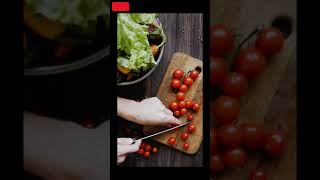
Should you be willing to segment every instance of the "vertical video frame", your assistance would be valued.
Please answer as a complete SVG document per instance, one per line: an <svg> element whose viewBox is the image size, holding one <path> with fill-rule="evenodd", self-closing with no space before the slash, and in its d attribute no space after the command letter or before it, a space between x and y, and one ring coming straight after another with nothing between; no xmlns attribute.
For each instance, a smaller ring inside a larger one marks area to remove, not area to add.
<svg viewBox="0 0 320 180"><path fill-rule="evenodd" d="M202 71L203 49L202 39L203 35L203 14L199 13L118 13L117 18L117 97L117 113L118 117L117 136L117 161L119 167L203 167L203 161L203 129L202 125L203 119L203 75Z"/></svg>

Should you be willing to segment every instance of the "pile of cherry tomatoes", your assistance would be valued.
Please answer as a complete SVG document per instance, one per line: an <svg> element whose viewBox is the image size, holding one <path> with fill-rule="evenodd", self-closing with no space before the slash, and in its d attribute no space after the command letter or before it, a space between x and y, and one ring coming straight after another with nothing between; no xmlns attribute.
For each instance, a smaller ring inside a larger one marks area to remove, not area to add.
<svg viewBox="0 0 320 180"><path fill-rule="evenodd" d="M220 24L218 25L213 25L210 30L211 39L210 46L211 50L210 69L211 77L210 82L213 89L220 89L222 94L214 99L212 111L215 128L211 129L211 171L213 175L223 171L227 167L231 168L240 167L246 163L247 151L257 150L261 150L274 157L278 157L283 153L285 146L285 133L279 131L271 132L267 132L264 128L263 124L253 123L245 123L238 125L235 125L240 113L240 105L239 98L246 94L250 80L254 79L264 71L267 65L269 58L280 52L283 47L285 39L282 33L277 28L271 27L264 28L257 31L257 36L254 47L239 48L235 58L234 65L230 73L225 60L225 55L231 52L235 46L235 39L232 31L225 25ZM249 180L266 179L265 173L260 169L255 169L249 176Z"/></svg>
<svg viewBox="0 0 320 180"><path fill-rule="evenodd" d="M176 93L176 101L172 102L169 104L169 108L177 118L184 115L188 113L188 109L189 111L190 109L191 113L187 115L187 120L189 121L193 121L193 116L192 112L197 112L200 110L200 105L197 103L193 102L190 100L185 100L185 94L192 85L194 81L198 78L199 74L199 71L195 70L189 71L188 73L184 74L184 73L181 69L177 69L173 72L172 76L171 85L172 90ZM196 130L196 126L194 124L190 123L187 127L187 131L181 134L181 139L185 142L183 145L183 149L187 151L189 148L189 143L187 143L187 139L189 138L189 134L193 134ZM176 138L172 137L171 136L168 140L168 144L171 145L176 145Z"/></svg>
<svg viewBox="0 0 320 180"><path fill-rule="evenodd" d="M174 116L178 118L187 114L188 110L192 112L186 116L188 121L193 121L194 117L192 113L200 111L200 105L190 100L185 100L185 95L190 87L192 86L193 82L197 79L199 75L199 71L195 70L190 71L185 74L181 69L176 69L173 73L171 83L170 85L174 93L176 93L176 101L170 103L168 108L172 111ZM139 149L138 154L139 154L147 158L151 156L151 152L156 153L158 152L158 148L149 144L142 142ZM185 142L183 145L183 149L187 151L189 148L189 143L187 143L189 136L196 131L196 126L190 122L187 127L187 131L181 134L181 139ZM168 138L168 145L176 145L176 138L172 137Z"/></svg>

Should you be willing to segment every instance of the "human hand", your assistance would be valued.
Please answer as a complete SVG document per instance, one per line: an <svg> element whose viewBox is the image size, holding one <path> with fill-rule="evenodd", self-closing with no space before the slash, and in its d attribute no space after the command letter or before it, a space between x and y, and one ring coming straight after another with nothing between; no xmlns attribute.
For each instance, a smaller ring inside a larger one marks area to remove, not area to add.
<svg viewBox="0 0 320 180"><path fill-rule="evenodd" d="M136 141L133 145L133 139L129 138L118 138L117 141L117 163L119 164L125 161L126 158L128 153L133 153L138 151L141 143L141 140Z"/></svg>
<svg viewBox="0 0 320 180"><path fill-rule="evenodd" d="M133 113L135 114L134 116L135 122L136 122L143 125L163 125L165 126L176 125L180 124L180 121L174 117L172 111L166 108L162 102L156 97L151 97L153 98L149 98L142 100L143 101L137 103L137 105L134 109Z"/></svg>

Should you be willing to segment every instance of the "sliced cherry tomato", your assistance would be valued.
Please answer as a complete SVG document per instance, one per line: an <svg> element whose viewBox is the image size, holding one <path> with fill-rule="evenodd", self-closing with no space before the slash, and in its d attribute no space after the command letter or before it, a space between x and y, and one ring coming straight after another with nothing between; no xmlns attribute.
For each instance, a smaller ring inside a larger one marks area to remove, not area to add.
<svg viewBox="0 0 320 180"><path fill-rule="evenodd" d="M157 147L153 147L152 151L153 153L157 153L158 152L158 148Z"/></svg>
<svg viewBox="0 0 320 180"><path fill-rule="evenodd" d="M189 135L188 133L184 133L182 134L181 135L181 139L185 141L188 139Z"/></svg>
<svg viewBox="0 0 320 180"><path fill-rule="evenodd" d="M145 148L146 151L151 151L152 147L150 144L147 144Z"/></svg>
<svg viewBox="0 0 320 180"><path fill-rule="evenodd" d="M193 106L193 102L191 101L186 101L186 108L191 109Z"/></svg>
<svg viewBox="0 0 320 180"><path fill-rule="evenodd" d="M176 95L176 99L179 101L181 101L185 99L185 93L181 92L178 92Z"/></svg>
<svg viewBox="0 0 320 180"><path fill-rule="evenodd" d="M179 89L181 86L181 81L177 79L172 79L171 83L171 87L174 89Z"/></svg>
<svg viewBox="0 0 320 180"><path fill-rule="evenodd" d="M242 129L235 126L236 125L228 124L230 125L225 125L219 128L218 132L218 136L220 141L218 141L226 147L231 148L235 148L241 145L242 145L243 141L243 133Z"/></svg>
<svg viewBox="0 0 320 180"><path fill-rule="evenodd" d="M285 38L284 37L281 31L276 28L273 27L269 27L269 28L264 29L258 36L256 40L256 47L262 51L262 53L266 55L267 56L271 56L276 54L280 52L283 47Z"/></svg>
<svg viewBox="0 0 320 180"><path fill-rule="evenodd" d="M260 74L265 70L267 64L265 56L257 49L255 48L244 48L246 49L242 49L237 57L236 62L236 72L238 72L244 74L247 78L251 79L256 77Z"/></svg>
<svg viewBox="0 0 320 180"><path fill-rule="evenodd" d="M198 103L194 103L192 109L197 112L200 110L200 105Z"/></svg>
<svg viewBox="0 0 320 180"><path fill-rule="evenodd" d="M240 113L240 104L237 99L227 96L221 96L217 98L213 105L213 113L214 121L218 121L217 122L222 125L231 123L238 118L238 117Z"/></svg>
<svg viewBox="0 0 320 180"><path fill-rule="evenodd" d="M174 115L175 117L179 117L180 116L180 112L181 111L178 110L174 111Z"/></svg>
<svg viewBox="0 0 320 180"><path fill-rule="evenodd" d="M274 132L268 135L267 135L265 144L265 148L266 152L267 152L274 157L279 157L284 152L285 146L285 138L283 133L281 132Z"/></svg>
<svg viewBox="0 0 320 180"><path fill-rule="evenodd" d="M194 70L190 72L190 77L194 80L196 80L198 78L199 74L200 73L196 70Z"/></svg>
<svg viewBox="0 0 320 180"><path fill-rule="evenodd" d="M244 96L248 88L248 81L246 77L242 74L240 73L234 72L230 74L224 79L224 80L222 84L222 88L224 92L225 95L233 97L239 97Z"/></svg>
<svg viewBox="0 0 320 180"><path fill-rule="evenodd" d="M182 70L178 69L174 71L173 74L173 79L180 79L184 76L184 72Z"/></svg>
<svg viewBox="0 0 320 180"><path fill-rule="evenodd" d="M193 119L193 115L191 114L189 115L188 115L187 119L188 121L192 121Z"/></svg>
<svg viewBox="0 0 320 180"><path fill-rule="evenodd" d="M234 45L234 38L231 30L226 25L220 24L216 24L218 25L213 25L210 29L210 43L211 55L220 57L225 55L225 54L230 52L233 49Z"/></svg>
<svg viewBox="0 0 320 180"><path fill-rule="evenodd" d="M243 135L243 140L244 144L248 149L252 150L256 150L262 148L264 144L265 134L263 126L259 124L255 123L245 123L240 125L241 129L242 127Z"/></svg>
<svg viewBox="0 0 320 180"><path fill-rule="evenodd" d="M186 106L186 102L184 101L179 101L178 103L178 107L181 108L185 108Z"/></svg>
<svg viewBox="0 0 320 180"><path fill-rule="evenodd" d="M192 78L188 76L189 77L187 77L184 79L183 84L187 85L189 88L193 83L193 79Z"/></svg>
<svg viewBox="0 0 320 180"><path fill-rule="evenodd" d="M211 173L214 174L218 172L219 172L223 171L225 167L224 162L221 156L217 154L218 155L215 155L211 156L211 161L210 165Z"/></svg>
<svg viewBox="0 0 320 180"><path fill-rule="evenodd" d="M183 146L184 150L188 150L189 148L189 144L188 143L184 143Z"/></svg>
<svg viewBox="0 0 320 180"><path fill-rule="evenodd" d="M145 150L144 155L146 158L150 157L150 151L146 151Z"/></svg>
<svg viewBox="0 0 320 180"><path fill-rule="evenodd" d="M140 148L138 152L138 154L143 155L144 155L144 151L145 152L143 148Z"/></svg>
<svg viewBox="0 0 320 180"><path fill-rule="evenodd" d="M171 136L168 140L168 144L173 145L177 144L176 143L176 139L172 137Z"/></svg>
<svg viewBox="0 0 320 180"><path fill-rule="evenodd" d="M218 153L219 149L219 144L218 139L217 130L216 128L212 128L210 131L210 141L211 153L212 155L216 155Z"/></svg>
<svg viewBox="0 0 320 180"><path fill-rule="evenodd" d="M261 169L255 169L252 171L251 172L249 176L249 180L267 180L267 178L265 172Z"/></svg>
<svg viewBox="0 0 320 180"><path fill-rule="evenodd" d="M221 83L225 77L227 73L227 66L225 60L221 58L211 57L210 60L210 81L211 87L213 87Z"/></svg>
<svg viewBox="0 0 320 180"><path fill-rule="evenodd" d="M180 108L180 115L183 115L187 113L187 109L186 108L182 108L181 110Z"/></svg>
<svg viewBox="0 0 320 180"><path fill-rule="evenodd" d="M179 108L179 106L177 102L172 102L171 104L170 102L169 108L173 111L177 111Z"/></svg>
<svg viewBox="0 0 320 180"><path fill-rule="evenodd" d="M187 128L189 129L187 130L191 133L194 133L196 130L196 128L194 124L189 124Z"/></svg>
<svg viewBox="0 0 320 180"><path fill-rule="evenodd" d="M228 167L240 167L244 165L246 161L246 153L241 147L237 147L237 148L227 150L223 155L223 159L225 163Z"/></svg>
<svg viewBox="0 0 320 180"><path fill-rule="evenodd" d="M184 93L188 91L188 86L184 84L183 83L179 89L180 92L184 92Z"/></svg>

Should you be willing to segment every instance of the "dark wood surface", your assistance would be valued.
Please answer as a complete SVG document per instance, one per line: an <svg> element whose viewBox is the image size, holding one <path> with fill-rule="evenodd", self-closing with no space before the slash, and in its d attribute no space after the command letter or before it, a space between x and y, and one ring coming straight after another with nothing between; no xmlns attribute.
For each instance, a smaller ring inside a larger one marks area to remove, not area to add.
<svg viewBox="0 0 320 180"><path fill-rule="evenodd" d="M135 99L141 99L155 96L164 74L173 54L176 52L182 52L201 60L203 59L203 45L202 41L203 23L203 18L202 14L173 14L160 14L159 18L164 28L165 33L167 37L167 42L165 46L164 54L160 64L150 76L143 82L134 86L118 88L118 95L120 94L124 95L128 98ZM151 143L157 146L159 150L158 154L151 155L151 157L147 159L136 154L130 154L127 158L123 166L144 167L182 167L180 166L197 167L202 166L203 154L203 149L202 144L198 153L194 155L189 155L153 141ZM118 124L118 132L122 130L128 123L121 119Z"/></svg>

